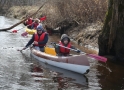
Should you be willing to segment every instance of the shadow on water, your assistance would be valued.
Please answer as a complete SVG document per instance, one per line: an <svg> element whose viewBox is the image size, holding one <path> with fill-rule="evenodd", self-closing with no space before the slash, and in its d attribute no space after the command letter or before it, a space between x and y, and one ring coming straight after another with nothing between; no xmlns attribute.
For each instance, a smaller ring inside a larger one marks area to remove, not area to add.
<svg viewBox="0 0 124 90"><path fill-rule="evenodd" d="M111 90L109 89L114 90L120 90L124 89L124 73L123 69L124 71L124 66L114 63L108 61L107 63L102 63L100 62L98 63L102 65L98 65L97 70L98 68L99 73L100 74L96 76L99 78L99 83L100 83L103 90ZM106 67L103 67L104 66Z"/></svg>
<svg viewBox="0 0 124 90"><path fill-rule="evenodd" d="M33 58L32 59L33 63L36 63L32 65L31 66L31 72L40 72L45 73L46 71L48 76L49 75L53 82L58 84L58 89L66 89L70 87L71 86L73 87L85 89L88 88L88 79L85 75L81 74L80 74L73 72L63 69L56 67L53 66L42 62L40 62L37 60ZM41 78L44 78L44 75L42 75ZM39 77L40 76L35 75L35 77Z"/></svg>

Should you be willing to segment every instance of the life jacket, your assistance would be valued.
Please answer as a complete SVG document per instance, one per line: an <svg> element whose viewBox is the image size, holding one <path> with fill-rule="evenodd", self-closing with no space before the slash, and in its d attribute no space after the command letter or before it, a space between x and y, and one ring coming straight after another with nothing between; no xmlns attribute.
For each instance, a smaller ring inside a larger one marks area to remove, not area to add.
<svg viewBox="0 0 124 90"><path fill-rule="evenodd" d="M67 46L67 48L64 48L65 46L64 45L60 40L59 44L61 45L60 47L60 54L61 53L65 54L66 55L70 53L70 49L66 49L68 48L72 47L71 46L71 45L70 41ZM61 47L62 46L64 46L64 47Z"/></svg>
<svg viewBox="0 0 124 90"><path fill-rule="evenodd" d="M31 26L33 22L31 18L29 18L26 23L28 26Z"/></svg>
<svg viewBox="0 0 124 90"><path fill-rule="evenodd" d="M33 25L34 29L36 29L39 24L40 23L34 23L34 27Z"/></svg>
<svg viewBox="0 0 124 90"><path fill-rule="evenodd" d="M38 41L37 42L43 41L46 34L46 32L42 33L42 34L39 38L38 34L35 34L34 37L34 41ZM36 46L45 46L46 44L39 45L37 44L33 44Z"/></svg>

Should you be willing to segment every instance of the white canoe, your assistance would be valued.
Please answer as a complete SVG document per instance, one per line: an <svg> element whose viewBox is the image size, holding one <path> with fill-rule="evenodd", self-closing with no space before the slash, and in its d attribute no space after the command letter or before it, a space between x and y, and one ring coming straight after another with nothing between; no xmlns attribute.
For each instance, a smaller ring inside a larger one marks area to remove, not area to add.
<svg viewBox="0 0 124 90"><path fill-rule="evenodd" d="M35 48L31 48L31 55L36 59L44 63L46 63L54 66L68 70L82 74L88 73L90 68L89 62L87 57L85 55L81 55L67 56L68 57L62 56L55 56L42 52L39 51L34 49Z"/></svg>

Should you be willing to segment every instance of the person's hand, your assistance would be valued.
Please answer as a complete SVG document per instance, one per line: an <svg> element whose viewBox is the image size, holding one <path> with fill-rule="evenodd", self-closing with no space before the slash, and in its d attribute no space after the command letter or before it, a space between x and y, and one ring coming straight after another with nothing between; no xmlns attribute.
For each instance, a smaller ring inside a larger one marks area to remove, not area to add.
<svg viewBox="0 0 124 90"><path fill-rule="evenodd" d="M34 41L34 44L38 44L38 42L36 41Z"/></svg>
<svg viewBox="0 0 124 90"><path fill-rule="evenodd" d="M28 47L25 47L20 50L18 49L16 50L21 52L27 48Z"/></svg>
<svg viewBox="0 0 124 90"><path fill-rule="evenodd" d="M77 52L78 53L82 52L78 49Z"/></svg>
<svg viewBox="0 0 124 90"><path fill-rule="evenodd" d="M27 48L25 47L21 50L25 50Z"/></svg>

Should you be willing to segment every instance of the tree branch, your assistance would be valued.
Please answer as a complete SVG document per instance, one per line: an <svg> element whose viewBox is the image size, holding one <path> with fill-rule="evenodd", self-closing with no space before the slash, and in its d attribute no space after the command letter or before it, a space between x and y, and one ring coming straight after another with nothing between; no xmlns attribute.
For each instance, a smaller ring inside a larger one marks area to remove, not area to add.
<svg viewBox="0 0 124 90"><path fill-rule="evenodd" d="M42 7L47 3L47 1L42 5L40 6L38 10L34 13L30 15L21 21L8 28L2 29L0 29L0 31L6 31L11 29L17 26L27 20L28 18L33 16L37 14Z"/></svg>

